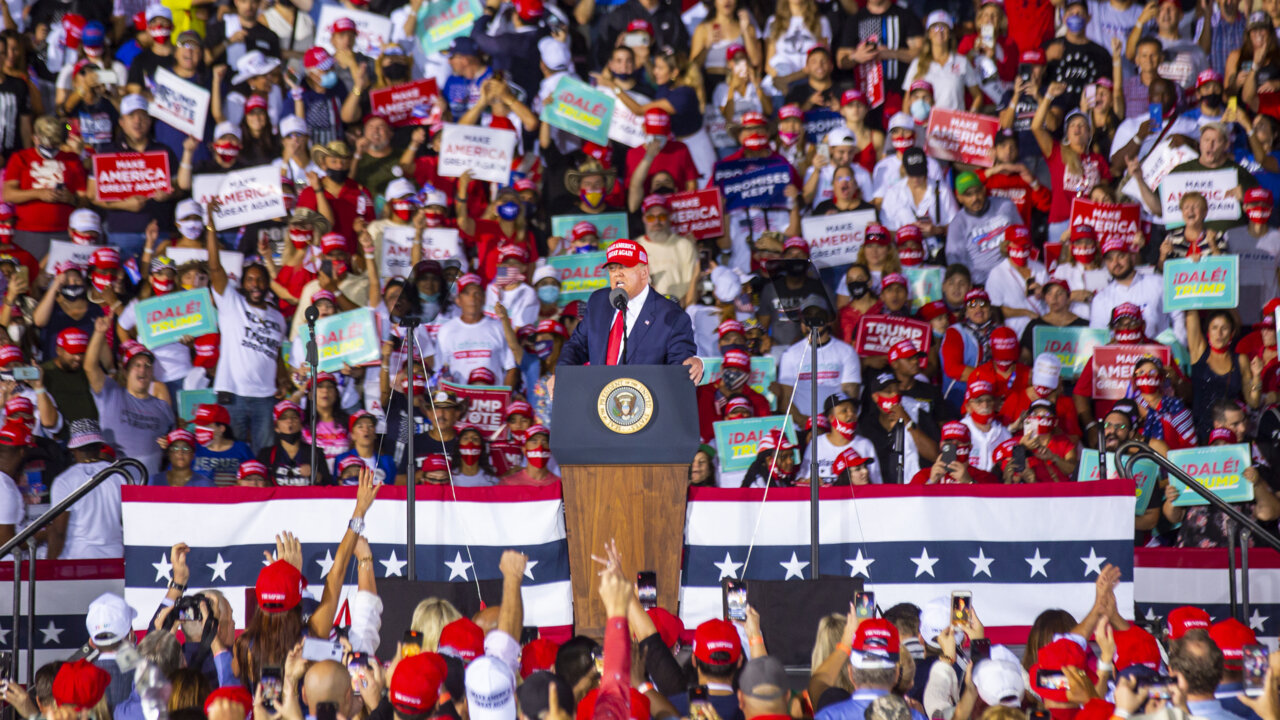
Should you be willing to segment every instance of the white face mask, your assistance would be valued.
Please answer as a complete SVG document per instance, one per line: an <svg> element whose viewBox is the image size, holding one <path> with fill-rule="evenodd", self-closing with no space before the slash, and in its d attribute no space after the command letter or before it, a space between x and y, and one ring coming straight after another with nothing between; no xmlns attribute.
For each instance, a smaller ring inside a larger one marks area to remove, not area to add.
<svg viewBox="0 0 1280 720"><path fill-rule="evenodd" d="M192 240L198 239L200 237L204 227L203 221L199 219L181 220L177 222L177 226L180 233L183 237Z"/></svg>
<svg viewBox="0 0 1280 720"><path fill-rule="evenodd" d="M646 135L645 139L646 143L657 142L659 149L664 147L668 140L668 136L664 135Z"/></svg>

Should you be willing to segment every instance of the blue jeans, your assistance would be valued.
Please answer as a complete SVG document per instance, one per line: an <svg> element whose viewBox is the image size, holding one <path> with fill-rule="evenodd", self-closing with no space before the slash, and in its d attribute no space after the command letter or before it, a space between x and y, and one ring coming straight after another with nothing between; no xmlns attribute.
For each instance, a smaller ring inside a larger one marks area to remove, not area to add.
<svg viewBox="0 0 1280 720"><path fill-rule="evenodd" d="M226 406L230 416L232 431L237 439L247 442L255 453L264 448L269 447L274 443L273 410L276 401L274 397L251 397L230 395L231 400Z"/></svg>
<svg viewBox="0 0 1280 720"><path fill-rule="evenodd" d="M116 232L108 230L108 242L118 248L122 262L130 258L140 259L145 243L145 233L123 232Z"/></svg>

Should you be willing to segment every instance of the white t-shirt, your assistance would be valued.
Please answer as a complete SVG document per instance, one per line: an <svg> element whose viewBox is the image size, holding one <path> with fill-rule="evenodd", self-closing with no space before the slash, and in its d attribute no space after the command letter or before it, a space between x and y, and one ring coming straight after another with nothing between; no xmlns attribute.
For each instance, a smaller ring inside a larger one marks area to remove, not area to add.
<svg viewBox="0 0 1280 720"><path fill-rule="evenodd" d="M121 497L122 477L114 473L82 498L69 510L70 516L65 543L59 559L117 558L124 556ZM51 504L56 505L109 464L104 461L74 464L55 479L51 487Z"/></svg>
<svg viewBox="0 0 1280 720"><path fill-rule="evenodd" d="M846 383L861 384L860 360L852 346L833 337L825 345L818 348L818 390L820 402L831 394L841 391L841 385ZM811 351L804 342L797 342L788 348L783 354L778 373L778 382L783 385L791 385L794 389L793 405L800 414L807 416L810 409L810 369Z"/></svg>
<svg viewBox="0 0 1280 720"><path fill-rule="evenodd" d="M824 485L835 481L835 475L832 471L833 463L840 453L851 447L862 457L872 459L867 466L870 474L870 482L874 484L882 484L882 479L879 467L875 461L876 457L874 445L866 438L856 435L846 445L838 447L832 444L825 433L817 438L818 473ZM804 445L805 456L801 463L797 477L802 480L810 477L810 463L808 457L808 445Z"/></svg>
<svg viewBox="0 0 1280 720"><path fill-rule="evenodd" d="M873 197L882 198L890 186L896 183L904 177L901 171L901 157L895 152L890 151L877 162L872 171ZM927 177L932 181L942 181L946 174L941 165L931 157L926 157Z"/></svg>
<svg viewBox="0 0 1280 720"><path fill-rule="evenodd" d="M286 332L285 319L276 307L269 304L261 308L254 307L239 293L236 281L228 279L223 293L213 295L219 311L220 351L213 390L248 397L270 397L276 394L276 364Z"/></svg>
<svg viewBox="0 0 1280 720"><path fill-rule="evenodd" d="M1090 312L1090 326L1096 328L1108 328L1113 309L1123 303L1133 303L1141 309L1146 324L1145 335L1153 338L1166 328L1171 327L1180 342L1186 343L1186 333L1182 310L1167 314L1163 308L1164 285L1162 275L1158 273L1139 273L1134 275L1129 285L1125 286L1114 280L1097 292L1092 301Z"/></svg>
<svg viewBox="0 0 1280 720"><path fill-rule="evenodd" d="M22 524L26 514L26 506L24 498L12 477L0 471L0 525L12 525L16 531Z"/></svg>
<svg viewBox="0 0 1280 720"><path fill-rule="evenodd" d="M816 38L806 25L802 16L793 14L790 24L778 39L774 46L774 54L767 60L779 75L788 75L803 69L806 63L808 49L816 45L831 47L832 31L828 19L824 16L819 16L821 38ZM771 16L765 28L764 37L771 37L775 17Z"/></svg>
<svg viewBox="0 0 1280 720"><path fill-rule="evenodd" d="M969 428L971 435L972 448L968 464L972 467L986 471L991 471L993 466L992 454L995 448L1005 440L1010 438L1011 434L1007 428L997 420L992 420L989 429L985 431L980 430L970 416L967 415L960 421Z"/></svg>
<svg viewBox="0 0 1280 720"><path fill-rule="evenodd" d="M179 342L175 342L150 349L155 357L155 379L161 382L177 381L185 377L193 367L190 348ZM136 310L139 301L135 299L125 306L120 315L119 320L120 325L124 330L132 331L137 327Z"/></svg>
<svg viewBox="0 0 1280 720"><path fill-rule="evenodd" d="M948 226L958 211L959 207L948 183L928 178L929 186L921 198L919 205L915 204L908 181L905 177L887 188L884 193L880 212L881 220L887 228L895 231L905 225L916 223L919 218L928 217L937 225ZM938 203L935 207L935 196Z"/></svg>
<svg viewBox="0 0 1280 720"><path fill-rule="evenodd" d="M966 88L980 85L980 76L965 56L953 51L943 64L933 60L923 78L917 78L919 59L912 60L904 76L907 85L918 79L924 79L933 85L934 107L950 110L967 110Z"/></svg>
<svg viewBox="0 0 1280 720"><path fill-rule="evenodd" d="M1111 280L1109 272L1103 267L1092 269L1087 269L1081 264L1068 262L1058 264L1053 274L1054 278L1066 281L1073 292L1079 290L1087 290L1095 293L1108 285ZM1089 302L1072 302L1070 308L1073 313L1085 320L1090 320L1091 315Z"/></svg>
<svg viewBox="0 0 1280 720"><path fill-rule="evenodd" d="M473 324L468 324L459 317L450 320L441 326L437 340L438 348L436 361L449 369L450 376L464 383L474 369L486 366L500 381L505 375L506 371L516 366L513 354L507 344L502 325L496 320L486 317Z"/></svg>
<svg viewBox="0 0 1280 720"><path fill-rule="evenodd" d="M1027 294L1026 282L1007 258L994 267L987 278L985 287L990 297L991 304L999 307L1033 311L1037 314L1044 314L1048 310L1043 301ZM1004 324L1015 332L1019 339L1032 318L1025 317L1006 317ZM1043 288L1048 279L1044 265L1035 261L1029 261L1028 266L1036 283Z"/></svg>
<svg viewBox="0 0 1280 720"><path fill-rule="evenodd" d="M496 305L499 301L504 305L512 322L512 326L517 329L527 325L537 325L540 304L535 290L528 283L523 283L510 290L501 289L495 284L491 283L486 290L485 314L494 313Z"/></svg>

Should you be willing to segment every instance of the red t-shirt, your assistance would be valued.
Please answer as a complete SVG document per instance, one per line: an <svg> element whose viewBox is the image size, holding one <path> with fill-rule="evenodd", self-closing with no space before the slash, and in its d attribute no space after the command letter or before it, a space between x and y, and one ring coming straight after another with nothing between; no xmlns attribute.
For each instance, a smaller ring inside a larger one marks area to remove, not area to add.
<svg viewBox="0 0 1280 720"><path fill-rule="evenodd" d="M1029 385L1030 367L1020 363L1014 363L1013 372L1007 378L1000 375L993 361L978 366L970 376L969 384L981 379L988 382L995 388L997 397L1003 399L1012 394L1016 394L1024 390Z"/></svg>
<svg viewBox="0 0 1280 720"><path fill-rule="evenodd" d="M1040 49L1053 37L1055 8L1050 0L1005 0L1005 14L1008 20L1008 37L1016 47L1018 53L1032 49Z"/></svg>
<svg viewBox="0 0 1280 720"><path fill-rule="evenodd" d="M993 473L970 466L968 471L970 476L975 484L1001 484L1001 479ZM921 485L928 484L931 475L932 465L920 469L910 480L908 484L914 484ZM959 484L959 483L943 482L937 484Z"/></svg>
<svg viewBox="0 0 1280 720"><path fill-rule="evenodd" d="M474 235L466 239L468 243L475 245L478 270L487 284L493 280L498 263L498 248L505 244L515 244L524 246L529 255L529 263L536 261L539 257L533 235L526 230L523 242L515 236L509 236L504 233L499 222L494 220L481 219L475 221Z"/></svg>
<svg viewBox="0 0 1280 720"><path fill-rule="evenodd" d="M1086 153L1081 156L1081 164L1084 171L1083 176L1069 172L1062 159L1060 142L1055 144L1051 153L1047 160L1053 188L1051 205L1049 215L1049 222L1061 222L1069 219L1071 202L1078 192L1087 192L1102 180L1111 181L1109 165L1104 157L1096 153Z"/></svg>
<svg viewBox="0 0 1280 720"><path fill-rule="evenodd" d="M1059 428L1068 435L1079 438L1083 435L1079 423L1078 414L1071 396L1060 392L1055 402ZM1009 426L1029 408L1033 399L1030 395L1031 391L1028 387L1019 392L1011 393L1005 400L997 416L1004 425Z"/></svg>
<svg viewBox="0 0 1280 720"><path fill-rule="evenodd" d="M53 159L44 159L34 147L13 153L5 169L5 181L19 180L20 190L53 189L60 185L72 193L83 192L87 186L87 177L79 158L70 152L59 152ZM75 207L71 204L32 201L14 204L17 230L35 232L67 232L69 217Z"/></svg>
<svg viewBox="0 0 1280 720"><path fill-rule="evenodd" d="M445 193L452 205L456 198L458 178L438 175L438 156L425 156L416 159L414 169L414 180L417 186L421 187L428 184ZM474 218L480 217L488 205L488 183L472 180L467 187L467 213Z"/></svg>
<svg viewBox="0 0 1280 720"><path fill-rule="evenodd" d="M667 172L674 178L678 192L683 192L698 180L699 174L691 154L685 143L670 137L652 162L648 175L645 179L645 193L648 193L650 179L659 172ZM645 156L645 146L629 149L626 159L626 174L622 181L629 182L631 174Z"/></svg>
<svg viewBox="0 0 1280 720"><path fill-rule="evenodd" d="M279 271L276 280L279 284L287 288L293 297L301 297L302 291L306 284L317 277L316 273L309 271L302 267L284 266ZM286 317L291 317L296 309L296 303L280 300L278 304L281 311Z"/></svg>
<svg viewBox="0 0 1280 720"><path fill-rule="evenodd" d="M980 169L977 173L991 196L1008 198L1014 203L1025 224L1031 225L1031 213L1033 208L1042 212L1049 212L1053 195L1047 187L1043 186L1032 189L1020 175L1015 173L1007 173L987 174L985 170Z"/></svg>
<svg viewBox="0 0 1280 720"><path fill-rule="evenodd" d="M373 199L366 188L349 178L342 186L337 197L325 191L325 195L334 213L336 220L332 231L343 235L347 242L347 252L354 254L358 248L357 236L354 230L354 221L358 217L370 222L375 218ZM298 207L302 207L317 210L316 192L308 186L299 196Z"/></svg>
<svg viewBox="0 0 1280 720"><path fill-rule="evenodd" d="M714 430L713 423L724 419L723 409L716 401L717 390L715 383L697 387L696 394L701 440L705 443L711 443L714 439ZM755 417L766 417L772 413L767 399L750 387L743 387L740 393L752 403Z"/></svg>

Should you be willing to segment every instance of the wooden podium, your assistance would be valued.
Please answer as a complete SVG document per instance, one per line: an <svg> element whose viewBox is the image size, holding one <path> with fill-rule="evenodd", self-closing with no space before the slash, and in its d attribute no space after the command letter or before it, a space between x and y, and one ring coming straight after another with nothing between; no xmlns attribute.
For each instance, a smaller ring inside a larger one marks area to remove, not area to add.
<svg viewBox="0 0 1280 720"><path fill-rule="evenodd" d="M700 441L693 385L684 366L623 366L603 367L562 367L557 370L556 395L552 411L551 450L560 465L574 602L575 632L602 638L606 617L597 592L598 577L592 555L603 556L606 542L615 538L627 573L652 569L657 577L659 606L677 608L689 467Z"/></svg>

